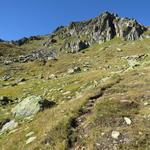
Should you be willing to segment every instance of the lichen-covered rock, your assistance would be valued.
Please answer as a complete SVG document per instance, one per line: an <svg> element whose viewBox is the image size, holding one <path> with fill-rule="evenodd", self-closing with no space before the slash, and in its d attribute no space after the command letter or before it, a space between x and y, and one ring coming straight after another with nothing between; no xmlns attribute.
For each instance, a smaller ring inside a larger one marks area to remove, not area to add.
<svg viewBox="0 0 150 150"><path fill-rule="evenodd" d="M45 108L47 108L51 106L52 104L52 102L45 100L40 96L31 96L29 97L28 97L23 100L12 109L12 112L15 117L28 117L34 115Z"/></svg>
<svg viewBox="0 0 150 150"><path fill-rule="evenodd" d="M18 126L18 123L14 120L12 120L3 125L2 130L1 128L0 133L3 133L7 131L10 131L14 129Z"/></svg>

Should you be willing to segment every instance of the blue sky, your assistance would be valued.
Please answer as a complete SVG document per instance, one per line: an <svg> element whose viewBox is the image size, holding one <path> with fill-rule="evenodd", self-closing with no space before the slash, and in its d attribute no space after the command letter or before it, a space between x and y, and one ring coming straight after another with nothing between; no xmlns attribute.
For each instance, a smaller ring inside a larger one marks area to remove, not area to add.
<svg viewBox="0 0 150 150"><path fill-rule="evenodd" d="M135 18L141 23L145 25L150 25L150 0L0 0L0 38L7 40L13 40L21 38L25 36L49 34L51 32L57 27L61 25L66 25L72 21L78 21L88 19L94 17L98 15L104 11L108 11L117 13L123 17L127 16L128 17Z"/></svg>

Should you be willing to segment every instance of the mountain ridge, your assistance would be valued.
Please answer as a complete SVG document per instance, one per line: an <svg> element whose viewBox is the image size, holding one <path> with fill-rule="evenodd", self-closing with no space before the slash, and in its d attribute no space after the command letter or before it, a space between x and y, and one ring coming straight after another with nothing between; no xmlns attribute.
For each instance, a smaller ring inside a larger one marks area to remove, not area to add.
<svg viewBox="0 0 150 150"><path fill-rule="evenodd" d="M118 14L106 11L100 14L100 15L86 20L80 21L72 21L69 25L65 26L60 26L55 29L52 33L46 35L56 34L55 33L57 32L61 29L67 27L72 28L70 27L74 25L72 24L76 25L74 24L80 24L84 23L83 24L92 21L90 20L95 20L96 18L100 18L104 15L109 15L110 18L110 16L113 17L118 17L116 18L125 20L126 19L127 21L131 21L131 20L133 21L144 28L145 28L146 31L147 29L149 28L143 25L144 24L138 23L138 21L136 19L127 17L120 17ZM43 36L45 35L34 35L36 36L24 37L23 38L16 40L12 40L13 42L11 43L15 42L14 43L23 39L24 38L32 40L37 37ZM5 42L3 41L7 42L11 42L11 41L4 41L6 40L1 39L0 41L3 42Z"/></svg>
<svg viewBox="0 0 150 150"><path fill-rule="evenodd" d="M89 19L84 21L72 22L67 26L62 26L58 27L51 33L47 35L32 36L28 38L25 37L21 39L14 41L7 42L7 41L0 40L0 43L4 43L12 45L18 46L18 49L24 49L24 46L27 50L29 46L25 46L23 45L28 45L28 43L33 43L37 41L38 45L34 47L35 48L31 51L39 51L42 49L47 49L48 51L56 49L58 52L62 51L66 52L75 53L87 48L96 43L100 44L104 42L109 41L115 37L120 38L123 40L127 40L132 41L144 38L143 34L147 31L149 31L149 27L145 27L145 26L139 23L134 19L126 18L128 17L122 18L117 15L118 14L107 12L108 11L104 12L100 15L94 18ZM30 46L33 47L32 45Z"/></svg>

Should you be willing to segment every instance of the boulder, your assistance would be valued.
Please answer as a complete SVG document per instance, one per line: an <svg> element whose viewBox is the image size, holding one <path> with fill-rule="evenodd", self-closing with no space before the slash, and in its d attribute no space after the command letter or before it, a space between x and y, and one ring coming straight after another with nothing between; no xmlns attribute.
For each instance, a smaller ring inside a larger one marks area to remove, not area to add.
<svg viewBox="0 0 150 150"><path fill-rule="evenodd" d="M51 79L57 79L57 76L54 74L50 74L52 75L48 76L48 80Z"/></svg>
<svg viewBox="0 0 150 150"><path fill-rule="evenodd" d="M68 74L72 74L77 73L81 71L81 68L79 67L76 67L68 69Z"/></svg>
<svg viewBox="0 0 150 150"><path fill-rule="evenodd" d="M14 129L18 126L18 123L14 120L12 120L3 125L2 130L1 128L0 133L3 133L7 131L10 131Z"/></svg>
<svg viewBox="0 0 150 150"><path fill-rule="evenodd" d="M116 131L112 131L111 137L116 140L118 140L119 136L120 136L120 132Z"/></svg>
<svg viewBox="0 0 150 150"><path fill-rule="evenodd" d="M5 119L1 121L0 122L0 131L4 125L9 122L10 122L10 119L8 118L6 119Z"/></svg>
<svg viewBox="0 0 150 150"><path fill-rule="evenodd" d="M124 117L124 121L125 121L127 125L131 125L132 122L130 118L126 117Z"/></svg>
<svg viewBox="0 0 150 150"><path fill-rule="evenodd" d="M41 96L30 96L28 97L23 100L12 109L12 112L15 117L24 117L22 118L28 117L34 115L40 111L41 111L46 108L48 108L54 104L54 103L43 99Z"/></svg>

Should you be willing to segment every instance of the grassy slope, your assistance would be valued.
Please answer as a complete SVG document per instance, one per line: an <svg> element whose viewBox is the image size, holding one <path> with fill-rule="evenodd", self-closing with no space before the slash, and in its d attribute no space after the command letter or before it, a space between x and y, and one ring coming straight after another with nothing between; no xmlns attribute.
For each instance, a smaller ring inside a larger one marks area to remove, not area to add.
<svg viewBox="0 0 150 150"><path fill-rule="evenodd" d="M10 150L39 149L67 149L70 132L70 125L72 118L78 116L80 108L85 104L90 94L92 94L98 89L102 87L104 83L103 78L110 77L108 84L109 84L115 80L114 74L120 75L123 80L108 90L101 100L96 102L95 106L91 114L88 115L85 122L89 127L88 137L79 141L80 145L93 149L97 148L101 149L110 145L112 149L114 144L111 138L111 130L119 130L123 136L125 135L129 138L129 142L123 144L121 143L117 144L118 149L127 149L148 148L149 134L149 122L148 118L149 110L149 105L144 107L143 102L145 101L149 101L149 83L150 79L149 74L150 67L149 66L150 57L145 58L141 63L142 65L134 69L124 73L125 70L129 67L126 61L120 57L141 54L150 54L150 40L146 39L142 41L128 42L122 41L118 39L114 39L101 45L96 44L84 51L86 53L70 54L63 54L58 57L58 61L51 61L46 64L42 62L31 62L23 64L15 64L6 67L1 65L0 70L0 75L11 74L12 78L7 81L0 81L0 85L4 85L0 89L0 95L5 95L11 97L11 99L26 97L28 95L42 95L47 99L55 101L57 105L40 113L35 116L34 120L28 123L20 123L18 130L13 133L0 136L0 144L2 149ZM127 108L119 102L123 99L132 100L139 104L137 108ZM34 131L37 138L34 142L28 145L25 144L26 139L25 135L31 131ZM133 121L132 125L127 127L124 123L120 124L112 120L120 120L125 116L130 117ZM82 72L72 75L67 75L68 68L78 65L82 68ZM10 110L14 106L9 106L9 108L1 109L1 113L0 118L11 117ZM28 79L24 84L13 86L9 86L7 85L14 82L21 77ZM59 78L52 80L48 80L46 79L50 74L56 74ZM85 64L89 64L91 66L88 71L84 72L83 69ZM140 98L143 95L148 98L146 100ZM122 49L122 52L118 52L117 48ZM71 91L69 94L65 95L66 91ZM39 79L39 75L44 77L43 79ZM49 143L49 145L43 144L44 142ZM143 135L138 135L140 131ZM100 145L104 147L98 147Z"/></svg>

